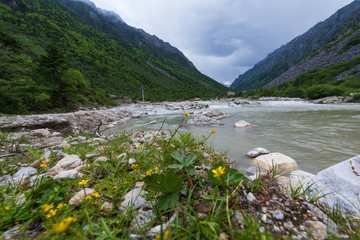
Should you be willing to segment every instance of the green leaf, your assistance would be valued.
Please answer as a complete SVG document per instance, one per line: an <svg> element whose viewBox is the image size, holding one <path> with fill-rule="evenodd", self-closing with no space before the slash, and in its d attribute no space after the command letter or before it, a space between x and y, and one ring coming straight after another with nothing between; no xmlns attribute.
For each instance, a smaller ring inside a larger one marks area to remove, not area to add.
<svg viewBox="0 0 360 240"><path fill-rule="evenodd" d="M177 164L173 164L169 166L169 168L178 169L182 169L184 166L185 165Z"/></svg>
<svg viewBox="0 0 360 240"><path fill-rule="evenodd" d="M163 196L159 199L159 209L163 211L165 211L172 207L176 206L176 205L179 201L179 196L178 192L171 192L173 193L168 193Z"/></svg>
<svg viewBox="0 0 360 240"><path fill-rule="evenodd" d="M144 181L147 185L150 188L156 191L165 192L174 192L179 191L182 187L182 179L177 176L173 171L168 171L168 172L161 174L154 174L150 176L145 176Z"/></svg>
<svg viewBox="0 0 360 240"><path fill-rule="evenodd" d="M214 173L210 170L208 173L208 180L212 182L212 183L216 185L223 186L227 185L227 180L229 183L229 185L236 185L240 183L242 181L247 181L247 178L242 174L238 172L238 170L232 168L228 168L224 171L226 172L220 177L214 177Z"/></svg>
<svg viewBox="0 0 360 240"><path fill-rule="evenodd" d="M211 200L212 198L212 196L208 195L201 195L201 197L207 200Z"/></svg>
<svg viewBox="0 0 360 240"><path fill-rule="evenodd" d="M195 167L193 166L189 166L187 169L190 176L193 176L195 173Z"/></svg>
<svg viewBox="0 0 360 240"><path fill-rule="evenodd" d="M171 153L171 157L172 157L180 163L183 163L186 157L186 152L184 151L173 151L175 152Z"/></svg>

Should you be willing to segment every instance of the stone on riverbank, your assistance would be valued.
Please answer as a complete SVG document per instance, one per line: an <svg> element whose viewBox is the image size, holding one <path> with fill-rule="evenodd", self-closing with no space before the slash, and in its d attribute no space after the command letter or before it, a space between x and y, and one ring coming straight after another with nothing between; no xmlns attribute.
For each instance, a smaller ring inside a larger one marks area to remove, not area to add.
<svg viewBox="0 0 360 240"><path fill-rule="evenodd" d="M233 125L237 128L253 128L255 127L251 124L243 120L240 120L238 121Z"/></svg>
<svg viewBox="0 0 360 240"><path fill-rule="evenodd" d="M296 161L290 157L280 153L269 153L271 154L262 155L257 157L253 159L254 161L254 165L260 169L263 170L268 171L275 167L279 167L284 170L290 170L288 171L294 170L298 168L298 165Z"/></svg>
<svg viewBox="0 0 360 240"><path fill-rule="evenodd" d="M331 208L340 207L343 211L355 214L360 216L360 201L359 203L360 195L360 155L359 155L352 158L339 163L330 167L319 172L313 180L309 182L310 192L317 195L318 197L323 196L319 201L323 203L328 204ZM322 192L318 194L320 190Z"/></svg>
<svg viewBox="0 0 360 240"><path fill-rule="evenodd" d="M189 119L187 122L188 125L201 126L206 126L223 125L223 123L219 120L230 117L230 115L224 113L218 110L213 110L209 111L203 111L192 115L192 119Z"/></svg>
<svg viewBox="0 0 360 240"><path fill-rule="evenodd" d="M72 170L81 165L83 165L83 161L76 155L68 155L62 159L52 168L46 173L46 176L54 177L55 176L61 172L68 170Z"/></svg>
<svg viewBox="0 0 360 240"><path fill-rule="evenodd" d="M259 147L260 148L256 148L252 150L247 153L246 152L246 156L251 157L249 158L254 158L259 156L261 155L268 154L271 152L267 150L267 149Z"/></svg>

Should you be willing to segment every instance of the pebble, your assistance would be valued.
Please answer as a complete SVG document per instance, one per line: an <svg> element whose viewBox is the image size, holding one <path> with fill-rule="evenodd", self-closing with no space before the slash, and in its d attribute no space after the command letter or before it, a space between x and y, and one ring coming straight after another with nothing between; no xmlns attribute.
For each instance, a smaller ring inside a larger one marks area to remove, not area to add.
<svg viewBox="0 0 360 240"><path fill-rule="evenodd" d="M290 232L294 227L294 226L292 222L288 221L289 222L285 222L284 225L285 229L289 230Z"/></svg>
<svg viewBox="0 0 360 240"><path fill-rule="evenodd" d="M272 232L275 233L279 233L282 231L278 228L280 227L274 226L273 225Z"/></svg>
<svg viewBox="0 0 360 240"><path fill-rule="evenodd" d="M275 210L272 215L273 215L273 217L277 220L284 220L284 214L279 210Z"/></svg>
<svg viewBox="0 0 360 240"><path fill-rule="evenodd" d="M256 199L256 198L251 192L247 194L247 199L249 203L251 203L255 201Z"/></svg>

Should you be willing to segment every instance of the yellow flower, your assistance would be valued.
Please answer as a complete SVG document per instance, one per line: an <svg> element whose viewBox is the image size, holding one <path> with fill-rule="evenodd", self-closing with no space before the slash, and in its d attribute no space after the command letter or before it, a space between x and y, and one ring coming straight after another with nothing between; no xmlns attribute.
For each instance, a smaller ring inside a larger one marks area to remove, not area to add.
<svg viewBox="0 0 360 240"><path fill-rule="evenodd" d="M205 134L201 134L202 137L206 137L206 135Z"/></svg>
<svg viewBox="0 0 360 240"><path fill-rule="evenodd" d="M156 137L158 135L154 134L153 133L153 137Z"/></svg>
<svg viewBox="0 0 360 240"><path fill-rule="evenodd" d="M86 183L90 180L83 180L78 183L79 185L83 185L88 184Z"/></svg>
<svg viewBox="0 0 360 240"><path fill-rule="evenodd" d="M119 137L121 134L122 133L118 133Z"/></svg>
<svg viewBox="0 0 360 240"><path fill-rule="evenodd" d="M155 171L156 173L160 172L160 171L159 167L155 167Z"/></svg>
<svg viewBox="0 0 360 240"><path fill-rule="evenodd" d="M57 209L60 209L67 205L68 204L61 203L57 205Z"/></svg>
<svg viewBox="0 0 360 240"><path fill-rule="evenodd" d="M71 217L69 217L64 219L59 223L55 224L53 224L54 233L55 232L64 232L72 222L75 222L75 218Z"/></svg>
<svg viewBox="0 0 360 240"><path fill-rule="evenodd" d="M212 133L215 134L216 133L216 129L212 129Z"/></svg>
<svg viewBox="0 0 360 240"><path fill-rule="evenodd" d="M221 177L225 172L225 167L223 167L219 166L216 170L214 169L211 171L214 173L214 177Z"/></svg>
<svg viewBox="0 0 360 240"><path fill-rule="evenodd" d="M57 211L56 208L54 211L52 208L46 216L46 218L51 218L51 217L56 215Z"/></svg>
<svg viewBox="0 0 360 240"><path fill-rule="evenodd" d="M156 236L155 238L156 240L163 239L165 240L168 239L169 233L170 233L169 230L165 230L167 231L163 232L163 238L161 238L161 233Z"/></svg>
<svg viewBox="0 0 360 240"><path fill-rule="evenodd" d="M6 211L10 209L8 206L5 206L4 208Z"/></svg>
<svg viewBox="0 0 360 240"><path fill-rule="evenodd" d="M126 181L124 182L125 186L128 182Z"/></svg>
<svg viewBox="0 0 360 240"><path fill-rule="evenodd" d="M190 114L188 112L184 111L185 117L189 116Z"/></svg>
<svg viewBox="0 0 360 240"><path fill-rule="evenodd" d="M50 203L52 204L43 204L41 207L41 211L39 212L44 212L45 213L52 209L53 207L54 209L54 203Z"/></svg>
<svg viewBox="0 0 360 240"><path fill-rule="evenodd" d="M136 169L138 166L138 164L133 164L133 166L132 164L130 168L132 169Z"/></svg>
<svg viewBox="0 0 360 240"><path fill-rule="evenodd" d="M41 163L43 164L40 164L40 167L45 168L49 166L45 163Z"/></svg>
<svg viewBox="0 0 360 240"><path fill-rule="evenodd" d="M153 169L149 169L151 170L146 171L146 175L149 176L153 175L152 174Z"/></svg>
<svg viewBox="0 0 360 240"><path fill-rule="evenodd" d="M71 146L67 146L63 147L63 149L69 149L70 147Z"/></svg>
<svg viewBox="0 0 360 240"><path fill-rule="evenodd" d="M88 200L92 200L93 198L93 197L89 195L90 196L87 196L83 199Z"/></svg>
<svg viewBox="0 0 360 240"><path fill-rule="evenodd" d="M141 149L142 147L142 145L138 145L138 147L136 148Z"/></svg>
<svg viewBox="0 0 360 240"><path fill-rule="evenodd" d="M101 196L98 192L94 192L93 194L92 192L92 196L96 198L102 197Z"/></svg>

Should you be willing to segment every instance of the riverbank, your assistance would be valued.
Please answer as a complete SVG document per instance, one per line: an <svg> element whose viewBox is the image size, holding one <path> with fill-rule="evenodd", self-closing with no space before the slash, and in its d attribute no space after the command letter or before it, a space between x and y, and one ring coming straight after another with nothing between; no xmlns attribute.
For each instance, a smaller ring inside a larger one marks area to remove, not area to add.
<svg viewBox="0 0 360 240"><path fill-rule="evenodd" d="M171 135L163 131L139 132L128 134L119 133L107 136L94 136L93 130L87 133L82 129L78 129L78 136L58 134L49 128L29 131L27 135L17 136L10 133L1 136L3 153L16 153L12 156L2 157L0 163L1 174L0 187L0 232L5 239L27 238L50 239L58 238L79 239L89 238L156 239L211 239L307 239L358 238L359 218L327 208L318 201L319 195L308 191L300 186L294 186L289 189L288 184L278 184L283 177L277 167L251 177L247 177L231 167L228 157L211 149L207 145L208 139L216 137L220 129L215 129L205 132L203 136L194 139L190 133L178 133Z"/></svg>

